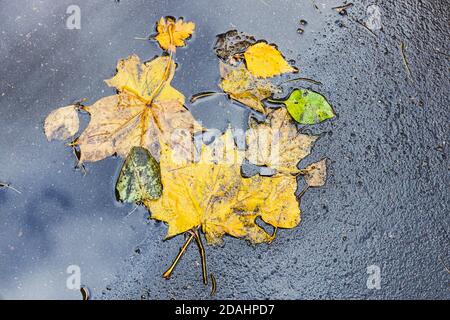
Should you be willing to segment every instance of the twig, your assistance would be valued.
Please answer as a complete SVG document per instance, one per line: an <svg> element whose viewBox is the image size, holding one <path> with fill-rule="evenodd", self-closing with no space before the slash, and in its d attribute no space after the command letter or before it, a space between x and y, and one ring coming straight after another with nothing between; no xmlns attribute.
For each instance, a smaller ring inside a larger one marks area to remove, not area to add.
<svg viewBox="0 0 450 320"><path fill-rule="evenodd" d="M450 54L448 54L439 50L440 49L435 48L434 50L435 52L444 56L448 59L450 59Z"/></svg>
<svg viewBox="0 0 450 320"><path fill-rule="evenodd" d="M127 217L128 217L137 210L139 206L136 205L126 216Z"/></svg>
<svg viewBox="0 0 450 320"><path fill-rule="evenodd" d="M351 8L353 5L353 3L347 3L349 4L340 5L342 6L333 7L332 9L337 11L339 13L347 11L345 10Z"/></svg>
<svg viewBox="0 0 450 320"><path fill-rule="evenodd" d="M312 83L318 85L322 85L322 83L313 79L303 77L299 77L299 78L290 79L286 81L280 83L280 85L281 85L292 82L299 81L304 81Z"/></svg>
<svg viewBox="0 0 450 320"><path fill-rule="evenodd" d="M163 273L163 277L166 279L169 279L175 267L184 253L194 237L195 236L191 233L189 237L186 240L184 244L181 248L178 254L169 268Z"/></svg>
<svg viewBox="0 0 450 320"><path fill-rule="evenodd" d="M310 1L316 10L320 11L320 10L315 1L316 0L310 0Z"/></svg>
<svg viewBox="0 0 450 320"><path fill-rule="evenodd" d="M10 189L14 191L19 194L21 194L21 193L18 189L14 188L11 184L3 182L0 182L0 188L5 188Z"/></svg>
<svg viewBox="0 0 450 320"><path fill-rule="evenodd" d="M214 296L216 293L217 285L216 280L213 274L211 272L210 275L212 285L211 292L211 296Z"/></svg>
<svg viewBox="0 0 450 320"><path fill-rule="evenodd" d="M80 289L80 291L82 295L82 300L86 301L89 300L90 300L90 293L89 289L85 286L81 286Z"/></svg>
<svg viewBox="0 0 450 320"><path fill-rule="evenodd" d="M357 24L366 30L373 36L378 39L378 36L369 28L363 23L358 20L355 19L349 16L349 20Z"/></svg>
<svg viewBox="0 0 450 320"><path fill-rule="evenodd" d="M405 54L405 44L406 43L402 42L400 44L400 50L402 57L403 63L407 72L408 77L412 80L412 75L407 58Z"/></svg>
<svg viewBox="0 0 450 320"><path fill-rule="evenodd" d="M438 258L441 263L444 267L446 271L450 274L450 270L446 265L442 259L441 256L438 256Z"/></svg>

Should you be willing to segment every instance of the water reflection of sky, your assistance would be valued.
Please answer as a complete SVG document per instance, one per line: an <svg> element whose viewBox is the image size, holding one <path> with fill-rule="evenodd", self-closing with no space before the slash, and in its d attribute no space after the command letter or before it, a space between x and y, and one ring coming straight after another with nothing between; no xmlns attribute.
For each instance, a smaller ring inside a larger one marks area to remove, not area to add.
<svg viewBox="0 0 450 320"><path fill-rule="evenodd" d="M258 37L271 36L289 54L290 41L279 41L285 27L295 28L297 18L286 6L297 7L292 1L283 3L283 17L277 18L279 28L264 23L264 18L282 13L278 9L268 8L266 1L252 1L261 9L239 10L239 15L235 15L238 1L212 4L208 1L196 1L192 3L184 1L133 1L80 2L82 23L81 30L66 30L65 23L67 6L78 1L2 1L1 15L2 19L0 52L3 66L0 87L0 123L2 130L0 137L0 179L12 183L22 194L0 189L0 295L6 298L80 298L79 292L66 289L66 268L73 264L81 266L83 280L95 293L110 282L124 260L143 239L147 229L144 210L140 209L127 216L133 207L116 204L113 195L113 187L120 160L112 158L87 166L88 174L84 176L80 171L74 170L75 160L69 149L61 143L47 143L42 131L42 122L52 109L85 98L90 102L114 92L102 82L114 73L114 66L119 58L136 53L146 60L161 52L156 45L132 39L150 33L156 20L163 15L183 16L197 22L197 30L187 49L178 50L176 60L179 65L173 84L187 95L200 91L215 90L218 77L216 57L211 49L215 35L236 27L246 27ZM226 99L217 98L214 103L200 103L193 113L205 126L223 128L230 122L237 127L243 127L247 112L244 108L230 106ZM315 28L315 22L310 19L311 29ZM201 108L209 108L207 113Z"/></svg>

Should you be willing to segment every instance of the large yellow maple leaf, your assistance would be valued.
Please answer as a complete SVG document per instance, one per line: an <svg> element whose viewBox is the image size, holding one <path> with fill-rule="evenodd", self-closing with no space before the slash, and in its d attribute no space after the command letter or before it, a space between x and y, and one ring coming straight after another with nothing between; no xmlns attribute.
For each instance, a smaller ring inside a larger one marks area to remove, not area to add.
<svg viewBox="0 0 450 320"><path fill-rule="evenodd" d="M193 163L181 163L174 161L171 151L163 147L161 162L161 174L164 191L162 197L157 200L149 200L145 202L151 213L152 218L166 222L169 226L167 236L168 238L200 226L209 243L220 243L223 235L228 234L232 236L249 240L253 243L270 242L273 238L267 231L255 222L258 217L275 227L284 228L293 228L300 222L300 211L298 202L295 196L297 185L295 176L261 177L243 178L240 173L240 168L243 157L243 152L236 149L230 129L219 140L219 144L228 147L221 150L209 145L203 147L202 155L200 161Z"/></svg>
<svg viewBox="0 0 450 320"><path fill-rule="evenodd" d="M86 129L73 144L79 146L81 154L80 162L88 161L93 162L115 154L125 157L134 146L146 147L157 160L160 155L160 144L164 143L183 151L188 158L193 149L192 135L202 129L184 105L185 97L170 85L175 69L175 65L170 56L158 57L149 62L142 63L135 54L126 59L120 60L117 66L117 74L106 83L118 89L118 94L100 99L92 105L82 108L90 114L91 119Z"/></svg>

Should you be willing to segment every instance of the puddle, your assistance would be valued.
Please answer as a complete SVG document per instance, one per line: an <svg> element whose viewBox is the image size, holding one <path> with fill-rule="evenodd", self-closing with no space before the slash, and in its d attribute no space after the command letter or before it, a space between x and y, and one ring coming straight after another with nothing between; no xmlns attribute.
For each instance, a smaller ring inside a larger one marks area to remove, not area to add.
<svg viewBox="0 0 450 320"><path fill-rule="evenodd" d="M102 81L114 75L117 60L134 53L144 60L150 59L161 52L156 43L134 39L152 34L154 22L164 15L181 16L196 23L197 28L187 47L177 50L176 59L178 66L172 85L188 97L200 92L219 91L218 59L213 50L216 35L235 29L276 44L286 57L299 67L301 76L322 82L327 95L344 95L336 111L342 114L341 126L354 122L354 114L365 107L366 93L345 95L353 80L344 80L347 87L338 87L344 76L355 80L366 63L366 56L357 58L354 52L330 52L328 47L335 31L349 28L350 23L331 9L343 1L283 1L253 0L242 9L242 0L223 1L213 4L209 1L105 1L100 4L80 2L81 14L81 30L66 29L67 7L73 4L73 0L44 1L13 1L2 3L0 34L0 55L5 61L0 82L0 181L11 183L20 193L0 187L0 298L20 298L81 299L80 291L68 289L68 267L78 266L81 273L81 284L87 286L93 299L100 297L105 287L113 296L128 297L128 291L121 295L110 290L120 286L115 278L130 263L126 259L141 252L140 245L149 260L139 262L135 274L150 274L144 283L150 288L164 285L166 289L157 297L170 298L180 292L185 282L178 284L161 282L158 272L166 267L165 263L180 244L161 241L166 228L162 223L147 222L145 209L116 203L113 187L123 160L112 157L86 166L87 174L75 169L75 156L62 143L48 143L42 129L44 118L54 109L87 98L87 104L115 92ZM230 122L237 129L246 127L249 110L232 102L221 94L200 100L188 106L195 118L205 126L224 130ZM315 280L303 282L302 288L317 286L317 279L328 273L319 255L330 247L299 246L310 264L291 274L313 273L317 265L321 272ZM347 165L348 179L353 179L354 165L349 158L354 152L345 145L332 146L322 141L322 155L342 157L341 166ZM335 199L320 200L326 210L347 214L342 219L359 221L338 204L347 202L347 194L360 194L347 190L346 196L336 193ZM275 290L273 284L257 289L264 279L256 277L254 291L245 297L263 297L268 294L283 298L282 294L262 290ZM355 44L374 40L365 30L345 34ZM229 260L233 253L229 248L211 255L212 265L219 270L219 259ZM352 212L366 217L376 211L369 202ZM299 298L296 292L284 277L279 284L288 289L288 298ZM341 227L333 219L317 237L331 236L328 230ZM245 263L230 271L230 279L239 279L239 272L245 271ZM254 249L232 242L242 250L267 252L266 246ZM357 71L344 69L336 64L351 61ZM287 83L279 97L285 96L296 83ZM188 259L179 270L190 270L194 263ZM360 117L352 128L365 124L369 117ZM273 255L279 254L298 257L298 252L283 253L277 248ZM332 139L347 139L345 128ZM373 133L364 143L374 142L378 135ZM141 296L140 288L128 290L136 293L133 297ZM324 213L307 217L306 224ZM217 277L219 285L227 286L223 278ZM242 282L236 292L247 290ZM339 180L341 187L353 181ZM335 290L341 290L345 284L338 283ZM330 291L328 283L321 293ZM360 203L358 198L347 203ZM328 138L332 134L330 124ZM241 256L253 256L253 252Z"/></svg>
<svg viewBox="0 0 450 320"><path fill-rule="evenodd" d="M252 10L240 10L240 1L232 1L215 6L206 1L198 1L189 5L182 1L156 2L151 5L142 1L126 1L81 5L81 30L70 30L65 27L66 10L72 1L61 1L56 5L49 1L18 1L2 5L1 54L8 62L2 77L0 88L0 125L2 129L0 144L3 151L0 155L0 178L20 190L20 194L8 189L0 189L0 269L1 297L6 298L59 298L80 299L80 291L67 289L68 267L79 266L81 274L81 284L86 285L94 298L111 282L126 258L130 256L149 231L145 216L145 210L141 208L128 215L135 207L117 204L112 188L122 161L114 157L94 164L87 164L87 175L75 169L75 158L68 147L46 141L42 128L43 120L54 108L86 98L88 103L114 92L102 82L112 75L118 59L136 52L142 59L149 59L160 52L155 43L135 40L152 32L153 24L161 15L183 16L197 23L197 30L187 47L177 51L176 59L178 68L172 84L188 97L203 91L219 91L218 60L213 50L216 35L235 28L277 44L289 60L298 59L293 53L298 42L306 47L310 42L307 37L323 27L324 21L315 14L315 8L309 5L290 3L277 6L265 1L255 1ZM207 127L225 130L229 123L236 128L246 128L249 109L231 102L224 94L199 101L189 107L193 115ZM300 40L296 31L300 27L305 30ZM166 228L160 223L157 228Z"/></svg>

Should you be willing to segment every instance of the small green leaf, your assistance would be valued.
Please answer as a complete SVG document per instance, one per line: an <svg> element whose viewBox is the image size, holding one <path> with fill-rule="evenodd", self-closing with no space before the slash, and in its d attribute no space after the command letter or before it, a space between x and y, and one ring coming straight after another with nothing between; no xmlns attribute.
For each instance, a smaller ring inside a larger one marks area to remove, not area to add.
<svg viewBox="0 0 450 320"><path fill-rule="evenodd" d="M325 98L325 97L318 93L307 89L296 89L292 91L287 100L268 100L269 102L276 103L281 103L285 104L288 111L295 121L301 124L308 125L320 123L335 116L332 108Z"/></svg>
<svg viewBox="0 0 450 320"><path fill-rule="evenodd" d="M140 203L146 200L153 199L158 199L162 193L162 188L160 166L147 149L140 147L133 147L127 157L119 175L116 185L116 195L118 200L131 203Z"/></svg>

